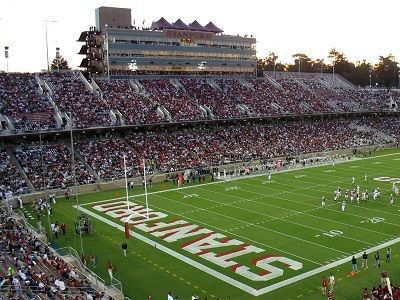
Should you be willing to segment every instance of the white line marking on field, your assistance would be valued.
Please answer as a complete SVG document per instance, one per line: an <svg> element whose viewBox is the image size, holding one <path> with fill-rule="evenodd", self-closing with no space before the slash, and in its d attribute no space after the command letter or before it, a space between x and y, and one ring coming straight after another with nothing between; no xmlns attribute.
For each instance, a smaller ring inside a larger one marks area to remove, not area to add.
<svg viewBox="0 0 400 300"><path fill-rule="evenodd" d="M233 181L265 176L265 172L261 174L255 174L233 178L226 180L217 181L205 183L199 185L185 186L178 188L169 189L158 191L148 193L148 195L177 191L186 189L195 188L211 185L217 184L221 184ZM274 174L291 172L296 171L307 169L317 168L329 165L331 165L331 162L321 164L308 166L283 170L275 172ZM388 153L390 154L385 154L377 156L365 158L355 158L348 160L340 161L334 163L339 164L351 163L355 161L364 160L376 159L376 158L396 155L400 155L400 153ZM111 200L117 200L126 199L126 195L122 197L112 198L110 199L97 201L79 205L81 206L94 204L98 203L107 202ZM129 196L130 198L141 197L145 196L144 192L143 194L131 195ZM357 166L349 166L352 167L359 167ZM275 181L270 181L273 182Z"/></svg>
<svg viewBox="0 0 400 300"><path fill-rule="evenodd" d="M350 261L353 255L359 256L363 255L363 251L354 254L321 267L309 271L258 290L251 287L239 281L234 279L204 265L170 249L150 239L139 234L135 231L130 231L130 234L134 237L152 246L157 245L157 249L158 249L192 266L219 279L250 294L254 296L259 296L285 286L292 284L296 282L320 273ZM121 231L124 231L124 226L120 225L85 208L79 207L79 210L103 222L116 228ZM374 247L364 250L368 253L373 253L379 250L400 242L400 237L397 238ZM75 205L74 208L78 208Z"/></svg>

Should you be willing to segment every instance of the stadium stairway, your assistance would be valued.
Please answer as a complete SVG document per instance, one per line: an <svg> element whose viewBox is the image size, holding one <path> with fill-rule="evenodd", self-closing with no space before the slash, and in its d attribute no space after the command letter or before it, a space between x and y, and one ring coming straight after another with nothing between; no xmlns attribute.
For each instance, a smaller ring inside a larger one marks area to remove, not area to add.
<svg viewBox="0 0 400 300"><path fill-rule="evenodd" d="M7 153L10 157L11 160L15 166L16 166L20 173L22 178L27 184L29 190L33 192L35 189L32 183L29 179L28 177L23 170L23 169L17 159L11 148L6 148Z"/></svg>
<svg viewBox="0 0 400 300"><path fill-rule="evenodd" d="M220 92L222 92L222 88L212 79L211 78L207 78L206 81L212 88Z"/></svg>
<svg viewBox="0 0 400 300"><path fill-rule="evenodd" d="M177 84L175 85L178 86L180 90L186 93L187 93L186 89L185 88L179 80L180 79L174 78L169 80L171 80L172 83L172 80L175 84L173 85Z"/></svg>
<svg viewBox="0 0 400 300"><path fill-rule="evenodd" d="M322 85L326 88L330 90L333 90L333 86L329 85L328 83L323 80L321 79L323 78L318 77L318 80L321 84Z"/></svg>
<svg viewBox="0 0 400 300"><path fill-rule="evenodd" d="M100 182L101 180L101 179L95 171L94 173L94 171L84 158L83 158L79 152L74 149L74 154L77 159L81 161L88 171L96 180L96 182Z"/></svg>
<svg viewBox="0 0 400 300"><path fill-rule="evenodd" d="M241 84L247 88L248 89L254 92L255 92L255 90L253 86L246 80L242 78L239 78L238 80L240 84Z"/></svg>
<svg viewBox="0 0 400 300"><path fill-rule="evenodd" d="M396 141L396 138L379 130L379 129L374 128L367 125L359 125L355 122L353 122L348 126L351 128L355 129L359 131L370 132L374 133L374 138L381 140L387 141L393 143L397 142Z"/></svg>
<svg viewBox="0 0 400 300"><path fill-rule="evenodd" d="M134 88L137 93L144 93L145 91L145 87L138 81L140 80L134 79L129 81L131 86Z"/></svg>
<svg viewBox="0 0 400 300"><path fill-rule="evenodd" d="M79 79L83 82L87 90L92 93L95 91L94 88L83 75L80 71L73 71L77 77Z"/></svg>
<svg viewBox="0 0 400 300"><path fill-rule="evenodd" d="M284 88L274 79L270 76L269 75L269 74L264 73L265 79L263 80L266 80L272 84L275 88L279 90L284 91ZM262 80L264 79L259 79Z"/></svg>
<svg viewBox="0 0 400 300"><path fill-rule="evenodd" d="M303 89L311 93L316 94L314 93L313 92L308 85L307 85L302 81L295 77L292 77L292 80L299 84Z"/></svg>

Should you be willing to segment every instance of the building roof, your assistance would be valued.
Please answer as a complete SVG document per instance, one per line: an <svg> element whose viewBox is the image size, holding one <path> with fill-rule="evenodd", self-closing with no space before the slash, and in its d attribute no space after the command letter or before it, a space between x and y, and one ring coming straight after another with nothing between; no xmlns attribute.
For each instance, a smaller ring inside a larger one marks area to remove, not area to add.
<svg viewBox="0 0 400 300"><path fill-rule="evenodd" d="M204 26L205 29L207 29L207 31L218 33L222 33L223 31L210 21L207 25Z"/></svg>
<svg viewBox="0 0 400 300"><path fill-rule="evenodd" d="M191 30L191 28L180 19L179 19L175 22L171 24L177 29L182 30Z"/></svg>
<svg viewBox="0 0 400 300"><path fill-rule="evenodd" d="M179 19L173 23L169 23L166 19L162 17L157 21L152 23L151 28L151 30L159 30L170 29L183 30L200 31L216 33L222 33L223 31L210 21L206 26L203 26L196 20L189 24L184 23L181 19Z"/></svg>
<svg viewBox="0 0 400 300"><path fill-rule="evenodd" d="M175 27L162 17L157 21L152 23L151 28L153 30L173 29L175 29Z"/></svg>
<svg viewBox="0 0 400 300"><path fill-rule="evenodd" d="M189 26L191 30L200 31L209 31L204 27L196 20L194 21L187 26Z"/></svg>

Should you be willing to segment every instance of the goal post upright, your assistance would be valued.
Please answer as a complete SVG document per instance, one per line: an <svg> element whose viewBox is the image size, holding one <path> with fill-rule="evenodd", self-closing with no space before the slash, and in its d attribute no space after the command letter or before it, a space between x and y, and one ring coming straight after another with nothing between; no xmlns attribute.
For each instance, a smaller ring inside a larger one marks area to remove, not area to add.
<svg viewBox="0 0 400 300"><path fill-rule="evenodd" d="M123 158L124 167L125 183L126 199L128 211L130 209L129 202L128 185L127 171L126 164L126 156L124 153Z"/></svg>
<svg viewBox="0 0 400 300"><path fill-rule="evenodd" d="M147 218L149 218L149 215L148 200L147 187L146 172L145 160L146 159L142 158L143 171L144 185L145 195L146 211Z"/></svg>

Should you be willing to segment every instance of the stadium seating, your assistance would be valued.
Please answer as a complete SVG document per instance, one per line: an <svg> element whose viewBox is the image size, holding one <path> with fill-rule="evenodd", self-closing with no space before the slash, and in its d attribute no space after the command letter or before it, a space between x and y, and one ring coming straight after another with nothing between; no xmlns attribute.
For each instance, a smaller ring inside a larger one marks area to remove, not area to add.
<svg viewBox="0 0 400 300"><path fill-rule="evenodd" d="M39 190L43 189L45 183L47 189L59 188L63 188L74 185L74 179L71 167L71 153L69 147L65 144L57 143L59 144L47 145L42 147L38 146L28 146L16 147L15 152L16 156L22 168L35 188ZM76 160L75 169L77 184L86 184L94 182L94 178L87 170L81 161ZM44 177L46 178L46 183L42 182Z"/></svg>
<svg viewBox="0 0 400 300"><path fill-rule="evenodd" d="M51 106L49 101L43 93L41 94L39 85L36 80L34 75L27 73L0 73L0 113L12 118L13 124L17 132L39 130L44 130L56 128L57 125L54 116L55 112Z"/></svg>
<svg viewBox="0 0 400 300"><path fill-rule="evenodd" d="M5 150L0 150L0 179L1 177L0 186L0 200L3 200L9 197L29 192L26 182L22 179L19 171Z"/></svg>
<svg viewBox="0 0 400 300"><path fill-rule="evenodd" d="M163 120L157 115L156 111L157 105L156 105L142 95L136 92L129 82L130 81L122 80L107 81L99 80L98 84L105 99L111 108L118 110L122 115L123 120L126 125L141 124L148 124L161 122Z"/></svg>
<svg viewBox="0 0 400 300"><path fill-rule="evenodd" d="M81 142L77 144L76 149L88 163L97 175L104 180L112 180L124 177L124 173L123 156L126 155L127 177L139 176L139 161L135 152L121 139L107 139L105 140L96 140Z"/></svg>
<svg viewBox="0 0 400 300"><path fill-rule="evenodd" d="M180 81L186 90L186 91L199 105L203 105L210 109L215 118L220 119L238 118L246 115L243 113L241 113L237 106L238 103L232 99L226 96L223 92L219 90L214 86L213 86L205 79L180 79Z"/></svg>
<svg viewBox="0 0 400 300"><path fill-rule="evenodd" d="M109 109L106 102L94 93L89 92L75 71L66 73L41 74L40 77L47 83L51 90L52 98L59 110L64 113L73 113L74 126L79 128L88 127L107 126L111 125L111 121Z"/></svg>
<svg viewBox="0 0 400 300"><path fill-rule="evenodd" d="M200 109L196 103L188 94L181 90L175 87L167 80L140 80L141 84L145 87L147 91L151 96L152 99L157 102L161 105L165 107L172 115L173 120L177 121L200 120L205 118L204 113L202 113Z"/></svg>
<svg viewBox="0 0 400 300"><path fill-rule="evenodd" d="M0 247L1 251L0 264L0 274L1 280L0 299L10 299L29 300L33 299L52 300L58 299L77 300L100 299L104 291L96 290L96 287L75 267L65 261L54 251L30 232L24 225L18 222L11 216L2 211L0 213Z"/></svg>

